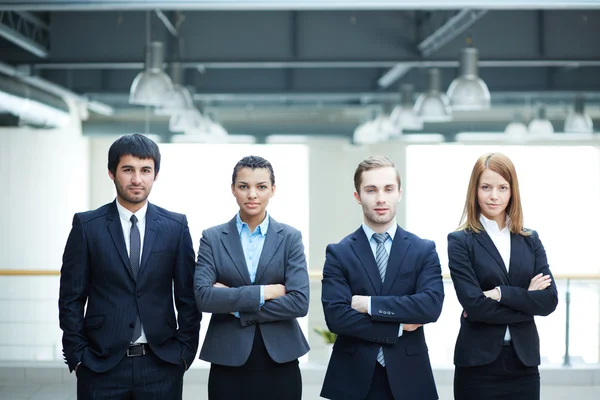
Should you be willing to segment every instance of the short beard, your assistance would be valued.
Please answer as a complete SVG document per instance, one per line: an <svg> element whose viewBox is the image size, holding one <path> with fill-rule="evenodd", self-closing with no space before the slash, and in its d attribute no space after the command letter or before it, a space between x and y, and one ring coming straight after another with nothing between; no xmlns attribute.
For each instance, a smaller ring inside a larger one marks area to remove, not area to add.
<svg viewBox="0 0 600 400"><path fill-rule="evenodd" d="M133 204L137 204L145 202L148 196L148 194L139 199L135 198L131 198L127 193L126 190L122 192L120 184L115 180L115 187L117 191L118 196L123 199L129 203Z"/></svg>

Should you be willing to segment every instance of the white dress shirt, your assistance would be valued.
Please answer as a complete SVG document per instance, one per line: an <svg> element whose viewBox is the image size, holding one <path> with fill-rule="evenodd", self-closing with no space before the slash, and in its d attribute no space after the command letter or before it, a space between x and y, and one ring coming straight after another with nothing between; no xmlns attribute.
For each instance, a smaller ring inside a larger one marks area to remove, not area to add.
<svg viewBox="0 0 600 400"><path fill-rule="evenodd" d="M141 261L144 244L145 229L146 221L146 215L148 206L148 202L140 209L135 213L133 213L121 205L117 199L116 204L123 232L123 236L125 240L126 248L128 256L130 255L130 233L132 225L130 219L133 214L135 214L138 220L137 224L140 235L140 267L141 265ZM147 341L144 330L143 325L141 327L141 337L134 343L147 343Z"/></svg>
<svg viewBox="0 0 600 400"><path fill-rule="evenodd" d="M508 273L509 269L510 263L511 245L510 221L507 215L506 218L505 226L501 231L495 221L487 219L483 214L480 214L480 221L483 227L492 240L502 259ZM507 326L504 340L511 340L510 332L508 326ZM498 288L499 292L500 288Z"/></svg>

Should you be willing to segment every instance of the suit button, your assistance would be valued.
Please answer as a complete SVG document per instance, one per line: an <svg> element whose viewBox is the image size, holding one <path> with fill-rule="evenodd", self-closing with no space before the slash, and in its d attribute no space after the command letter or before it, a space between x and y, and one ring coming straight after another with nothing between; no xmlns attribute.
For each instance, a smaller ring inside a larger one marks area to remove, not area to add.
<svg viewBox="0 0 600 400"><path fill-rule="evenodd" d="M134 328L135 326L134 322L130 322L129 325L130 328Z"/></svg>
<svg viewBox="0 0 600 400"><path fill-rule="evenodd" d="M395 315L395 313L393 312L391 312L391 315Z"/></svg>
<svg viewBox="0 0 600 400"><path fill-rule="evenodd" d="M381 314L384 312L381 310L378 311L380 315Z"/></svg>

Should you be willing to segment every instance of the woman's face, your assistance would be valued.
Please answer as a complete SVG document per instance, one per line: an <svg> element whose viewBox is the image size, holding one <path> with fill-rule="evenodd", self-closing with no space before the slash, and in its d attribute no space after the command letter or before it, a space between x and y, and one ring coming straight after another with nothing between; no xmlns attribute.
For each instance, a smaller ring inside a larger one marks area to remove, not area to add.
<svg viewBox="0 0 600 400"><path fill-rule="evenodd" d="M232 185L232 192L240 208L240 214L242 221L247 222L253 218L264 218L266 211L265 211L270 199L274 194L275 190L275 186L271 184L271 178L270 171L266 168L258 168L254 169L248 168L242 168L237 171L235 185Z"/></svg>
<svg viewBox="0 0 600 400"><path fill-rule="evenodd" d="M506 210L511 198L511 188L509 183L499 174L487 168L481 175L478 185L477 196L477 200L482 214L488 219L496 221L500 227L504 226L506 215Z"/></svg>

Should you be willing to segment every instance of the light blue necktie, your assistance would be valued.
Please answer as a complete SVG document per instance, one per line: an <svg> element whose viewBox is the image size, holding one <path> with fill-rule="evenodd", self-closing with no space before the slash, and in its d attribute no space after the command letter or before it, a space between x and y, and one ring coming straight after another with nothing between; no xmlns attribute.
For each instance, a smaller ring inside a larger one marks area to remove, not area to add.
<svg viewBox="0 0 600 400"><path fill-rule="evenodd" d="M384 284L387 267L389 256L385 248L384 244L390 234L386 233L377 233L373 234L373 239L377 242L376 253L376 261L379 271L382 282ZM385 361L382 347L380 347L378 353L377 357L377 361L385 368Z"/></svg>

